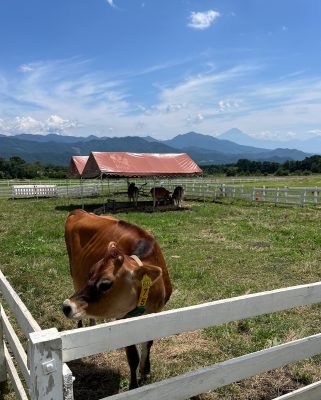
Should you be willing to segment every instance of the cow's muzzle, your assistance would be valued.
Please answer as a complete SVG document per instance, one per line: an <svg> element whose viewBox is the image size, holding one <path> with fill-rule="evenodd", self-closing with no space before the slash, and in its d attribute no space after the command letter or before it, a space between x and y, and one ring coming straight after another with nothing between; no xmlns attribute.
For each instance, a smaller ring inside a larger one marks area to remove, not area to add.
<svg viewBox="0 0 321 400"><path fill-rule="evenodd" d="M62 306L62 310L64 314L66 317L71 319L78 320L82 318L85 314L85 310L83 307L79 307L76 303L72 302L70 299L66 299L63 303Z"/></svg>

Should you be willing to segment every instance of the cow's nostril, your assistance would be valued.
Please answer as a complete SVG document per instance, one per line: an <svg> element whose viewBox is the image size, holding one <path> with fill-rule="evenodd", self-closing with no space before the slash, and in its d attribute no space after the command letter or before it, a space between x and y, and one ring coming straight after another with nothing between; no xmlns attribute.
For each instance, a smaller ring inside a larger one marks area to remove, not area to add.
<svg viewBox="0 0 321 400"><path fill-rule="evenodd" d="M66 317L67 315L67 318L70 314L72 310L71 306L63 304L62 306L62 310Z"/></svg>

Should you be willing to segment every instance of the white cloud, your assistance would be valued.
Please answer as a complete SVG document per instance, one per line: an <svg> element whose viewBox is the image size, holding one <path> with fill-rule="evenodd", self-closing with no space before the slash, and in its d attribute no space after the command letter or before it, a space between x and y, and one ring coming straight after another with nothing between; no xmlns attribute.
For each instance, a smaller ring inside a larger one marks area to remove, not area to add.
<svg viewBox="0 0 321 400"><path fill-rule="evenodd" d="M194 29L198 29L203 30L209 28L214 22L221 14L217 11L213 10L208 10L210 11L202 12L191 12L189 19L189 21L188 26Z"/></svg>
<svg viewBox="0 0 321 400"><path fill-rule="evenodd" d="M313 135L314 136L321 136L321 129L311 129L313 130L309 130L308 133Z"/></svg>
<svg viewBox="0 0 321 400"><path fill-rule="evenodd" d="M141 96L154 90L154 100L138 98L132 88L143 82L142 73L155 67L144 69L121 75L122 80L108 76L108 72L93 72L89 60L74 59L31 63L27 73L17 74L14 78L0 74L0 133L48 133L53 132L61 134L86 136L90 134L115 136L151 134L156 137L165 139L184 132L188 126L196 125L199 132L210 134L221 133L235 126L254 136L274 137L289 137L293 134L304 135L320 135L321 117L321 78L303 78L303 74L292 73L269 82L259 79L264 71L262 66L254 65L236 65L230 68L221 68L219 64L209 70L203 63L202 72L187 76L172 77L170 84L159 83L142 86Z"/></svg>
<svg viewBox="0 0 321 400"><path fill-rule="evenodd" d="M114 8L116 7L113 1L114 0L106 0L109 5Z"/></svg>
<svg viewBox="0 0 321 400"><path fill-rule="evenodd" d="M42 131L43 126L41 122L30 116L25 116L21 117L16 117L15 120L13 127L14 130L22 133L23 132L35 132Z"/></svg>
<svg viewBox="0 0 321 400"><path fill-rule="evenodd" d="M33 65L27 64L23 64L19 67L19 71L21 72L25 72L24 73L33 71L35 69L31 66Z"/></svg>
<svg viewBox="0 0 321 400"><path fill-rule="evenodd" d="M199 113L195 115L189 115L186 119L187 126L188 125L196 125L202 123L204 119L204 116L200 113Z"/></svg>
<svg viewBox="0 0 321 400"><path fill-rule="evenodd" d="M10 119L0 119L0 130L5 133L9 134L24 133L41 134L45 134L52 133L61 134L65 133L65 129L74 128L78 126L77 122L68 120L61 117L57 115L52 115L48 118L44 120L37 119L29 115L30 116L18 116L14 118Z"/></svg>
<svg viewBox="0 0 321 400"><path fill-rule="evenodd" d="M229 100L220 100L218 103L220 113L221 112L231 111L240 107L240 105L237 101Z"/></svg>
<svg viewBox="0 0 321 400"><path fill-rule="evenodd" d="M63 133L66 129L70 128L74 128L78 126L77 122L66 119L64 119L61 117L57 115L52 115L46 120L45 125L45 129L47 132L58 133Z"/></svg>

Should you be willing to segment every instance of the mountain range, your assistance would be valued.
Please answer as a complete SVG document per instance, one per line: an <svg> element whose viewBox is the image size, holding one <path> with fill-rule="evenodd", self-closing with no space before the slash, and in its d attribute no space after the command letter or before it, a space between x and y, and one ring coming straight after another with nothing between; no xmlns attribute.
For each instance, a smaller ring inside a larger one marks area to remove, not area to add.
<svg viewBox="0 0 321 400"><path fill-rule="evenodd" d="M38 161L45 164L68 165L71 155L87 155L92 151L120 151L154 153L170 153L187 152L199 165L233 163L242 158L246 158L251 160L283 162L287 160L301 160L312 154L291 148L282 148L282 142L275 148L262 147L262 143L268 142L252 138L239 130L234 128L217 137L193 132L178 135L169 140L158 140L150 136L144 138L132 136L116 138L90 136L86 137L66 136L55 134L42 135L24 134L19 134L12 136L0 135L0 157L7 158L18 156L29 162L34 162ZM273 146L269 142L267 146ZM317 147L321 149L321 145Z"/></svg>
<svg viewBox="0 0 321 400"><path fill-rule="evenodd" d="M296 149L308 153L316 154L315 153L321 154L321 136L316 136L306 139L298 140L300 139L289 139L285 141L266 139L258 139L251 136L247 134L236 128L233 128L218 136L221 139L229 140L242 145L251 146L268 149L282 148L287 147L285 148Z"/></svg>

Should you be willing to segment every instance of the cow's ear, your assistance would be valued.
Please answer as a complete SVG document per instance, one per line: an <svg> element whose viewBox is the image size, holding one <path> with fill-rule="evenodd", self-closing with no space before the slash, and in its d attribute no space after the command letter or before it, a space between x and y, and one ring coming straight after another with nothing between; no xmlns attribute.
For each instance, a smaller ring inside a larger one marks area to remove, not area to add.
<svg viewBox="0 0 321 400"><path fill-rule="evenodd" d="M151 265L145 265L141 266L134 271L134 278L135 278L141 281L142 280L144 275L148 275L152 281L153 282L157 279L162 275L162 271L159 267Z"/></svg>

